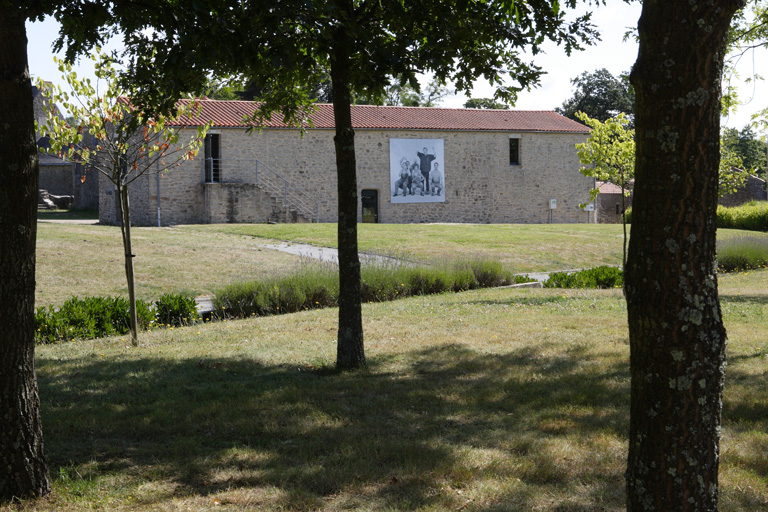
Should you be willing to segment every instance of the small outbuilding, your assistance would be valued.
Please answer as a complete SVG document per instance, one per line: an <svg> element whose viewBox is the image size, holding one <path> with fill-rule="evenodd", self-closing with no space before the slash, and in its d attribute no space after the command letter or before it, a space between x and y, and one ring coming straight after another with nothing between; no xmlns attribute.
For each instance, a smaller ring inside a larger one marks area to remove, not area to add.
<svg viewBox="0 0 768 512"><path fill-rule="evenodd" d="M585 223L591 218L578 205L587 201L594 180L582 175L574 144L584 142L590 129L553 111L457 109L353 105L359 202L358 219L363 222L402 223L439 222L470 223ZM337 221L337 185L332 105L320 103L303 133L274 120L258 131L249 132L246 120L256 109L253 102L202 100L200 116L182 123L188 130L211 120L213 125L197 158L158 176L147 174L131 185L132 218L137 226L202 223L331 222ZM100 222L117 224L116 201L113 185L103 178L100 182Z"/></svg>

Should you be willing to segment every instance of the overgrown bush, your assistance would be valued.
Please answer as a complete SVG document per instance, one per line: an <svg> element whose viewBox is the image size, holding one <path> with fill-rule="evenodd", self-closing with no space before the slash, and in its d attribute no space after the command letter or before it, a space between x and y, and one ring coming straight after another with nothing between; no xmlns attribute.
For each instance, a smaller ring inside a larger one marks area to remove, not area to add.
<svg viewBox="0 0 768 512"><path fill-rule="evenodd" d="M768 267L768 238L755 236L742 236L717 241L717 252L718 268L722 271L734 271L764 268Z"/></svg>
<svg viewBox="0 0 768 512"><path fill-rule="evenodd" d="M549 279L542 285L546 288L598 288L602 289L620 287L623 285L623 273L621 269L614 267L604 266L600 266L575 272L557 272L550 274Z"/></svg>
<svg viewBox="0 0 768 512"><path fill-rule="evenodd" d="M430 266L398 263L385 259L379 262L363 265L361 272L361 302L380 302L410 296L462 291L483 287L501 286L534 280L504 271L499 263L479 260L454 264ZM260 282L240 283L226 287L215 294L214 305L218 316L240 317L261 316L337 305L339 288L337 271L325 265L318 265L313 269L311 265L304 265L299 273L292 276Z"/></svg>
<svg viewBox="0 0 768 512"><path fill-rule="evenodd" d="M198 322L200 318L194 298L185 296L178 294L163 294L155 303L155 313L156 321L159 325L176 326L174 327L190 325Z"/></svg>
<svg viewBox="0 0 768 512"><path fill-rule="evenodd" d="M215 317L225 316L241 318L252 316L264 316L337 305L339 285L337 276L321 265L314 268L306 266L298 273L290 276L262 281L239 283L228 286L216 293L214 297Z"/></svg>

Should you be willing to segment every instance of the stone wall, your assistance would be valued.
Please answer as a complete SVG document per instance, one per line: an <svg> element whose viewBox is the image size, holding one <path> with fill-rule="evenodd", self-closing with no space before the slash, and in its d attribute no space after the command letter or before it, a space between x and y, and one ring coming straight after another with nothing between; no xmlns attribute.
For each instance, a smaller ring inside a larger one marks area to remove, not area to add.
<svg viewBox="0 0 768 512"><path fill-rule="evenodd" d="M285 221L285 210L273 199L255 184L247 183L207 183L202 185L204 200L207 212L206 223L262 223L270 221Z"/></svg>
<svg viewBox="0 0 768 512"><path fill-rule="evenodd" d="M45 190L54 195L74 195L73 178L73 165L68 162L63 162L59 164L41 164L39 167L39 181L38 188Z"/></svg>
<svg viewBox="0 0 768 512"><path fill-rule="evenodd" d="M74 169L74 199L73 208L80 210L98 210L99 204L99 175L98 171L90 170L83 170L82 165L77 164Z"/></svg>
<svg viewBox="0 0 768 512"><path fill-rule="evenodd" d="M622 193L608 193L600 192L596 198L596 208L597 222L602 224L611 223L622 223L622 218L621 214L622 206ZM628 196L624 198L625 209L629 209L632 205L632 196Z"/></svg>
<svg viewBox="0 0 768 512"><path fill-rule="evenodd" d="M146 174L133 181L129 187L129 201L132 226L149 226L156 225L156 213L152 208L151 191L150 187L154 182L155 174ZM119 225L118 199L116 187L108 178L99 173L99 220L100 224Z"/></svg>
<svg viewBox="0 0 768 512"><path fill-rule="evenodd" d="M766 181L753 175L748 175L743 187L732 194L728 194L722 197L718 201L719 205L731 207L738 206L753 200L760 201L765 201L768 199L766 191Z"/></svg>
<svg viewBox="0 0 768 512"><path fill-rule="evenodd" d="M358 192L364 189L377 190L379 197L379 222L391 223L446 222L481 223L544 223L550 220L549 199L557 199L557 207L552 213L552 222L587 222L587 213L579 209L579 203L587 201L592 179L579 174L580 165L574 145L587 139L585 134L520 133L520 165L509 165L509 132L399 131L356 130ZM302 138L297 130L269 129L249 135L242 129L216 129L221 135L222 183L250 184L265 176L264 165L285 177L287 182L317 198L320 222L335 222L337 218L335 155L332 130L308 130ZM231 217L236 222L265 222L263 203L246 187L217 190L215 199L202 183L202 154L197 159L167 172L161 180L160 205L162 224L225 222ZM444 168L446 195L444 203L391 203L389 138L444 139ZM149 188L146 202L133 208L146 208L150 224L156 225L157 195L153 184ZM238 215L230 216L222 209L232 192L237 196Z"/></svg>

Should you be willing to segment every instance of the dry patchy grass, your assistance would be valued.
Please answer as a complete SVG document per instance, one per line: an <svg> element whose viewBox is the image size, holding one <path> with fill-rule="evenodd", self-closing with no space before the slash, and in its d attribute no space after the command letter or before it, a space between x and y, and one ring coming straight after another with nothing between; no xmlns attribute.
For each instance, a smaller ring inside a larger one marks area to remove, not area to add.
<svg viewBox="0 0 768 512"><path fill-rule="evenodd" d="M252 237L220 234L214 231L146 227L132 229L132 234L137 295L139 299L154 300L164 293L210 294L214 289L228 283L288 273L295 269L298 257L262 248ZM98 296L127 295L122 241L119 228L114 226L40 223L38 227L36 305L59 305L72 296Z"/></svg>
<svg viewBox="0 0 768 512"><path fill-rule="evenodd" d="M468 259L479 257L500 261L506 268L518 272L549 271L605 265L618 265L621 261L623 235L619 225L558 224L546 225L527 225L495 224L491 225L465 224L362 224L358 226L360 251L405 254L427 261L444 259L449 254L451 258ZM331 247L336 247L336 224L281 225L221 225L199 228L269 239L278 239Z"/></svg>
<svg viewBox="0 0 768 512"><path fill-rule="evenodd" d="M13 510L96 510L443 511L624 511L623 477L628 423L629 380L626 311L620 291L495 289L364 305L368 369L339 375L331 370L335 353L336 309L151 332L142 337L142 348L129 348L125 339L113 338L38 348L38 365L47 447L55 478L53 497L16 506ZM762 334L768 326L768 272L721 278L725 322L731 336L724 408L721 483L721 511L748 512L768 507L768 388L768 347Z"/></svg>

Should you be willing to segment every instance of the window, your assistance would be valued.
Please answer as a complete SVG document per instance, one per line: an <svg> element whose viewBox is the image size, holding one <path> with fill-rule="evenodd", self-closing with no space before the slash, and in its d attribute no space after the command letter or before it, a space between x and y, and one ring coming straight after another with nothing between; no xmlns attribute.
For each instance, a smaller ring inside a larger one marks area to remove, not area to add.
<svg viewBox="0 0 768 512"><path fill-rule="evenodd" d="M520 165L520 138L514 137L510 137L509 142L509 149L510 165Z"/></svg>
<svg viewBox="0 0 768 512"><path fill-rule="evenodd" d="M213 132L206 135L204 142L204 181L207 183L217 183L221 181L221 169L220 146L221 135Z"/></svg>

